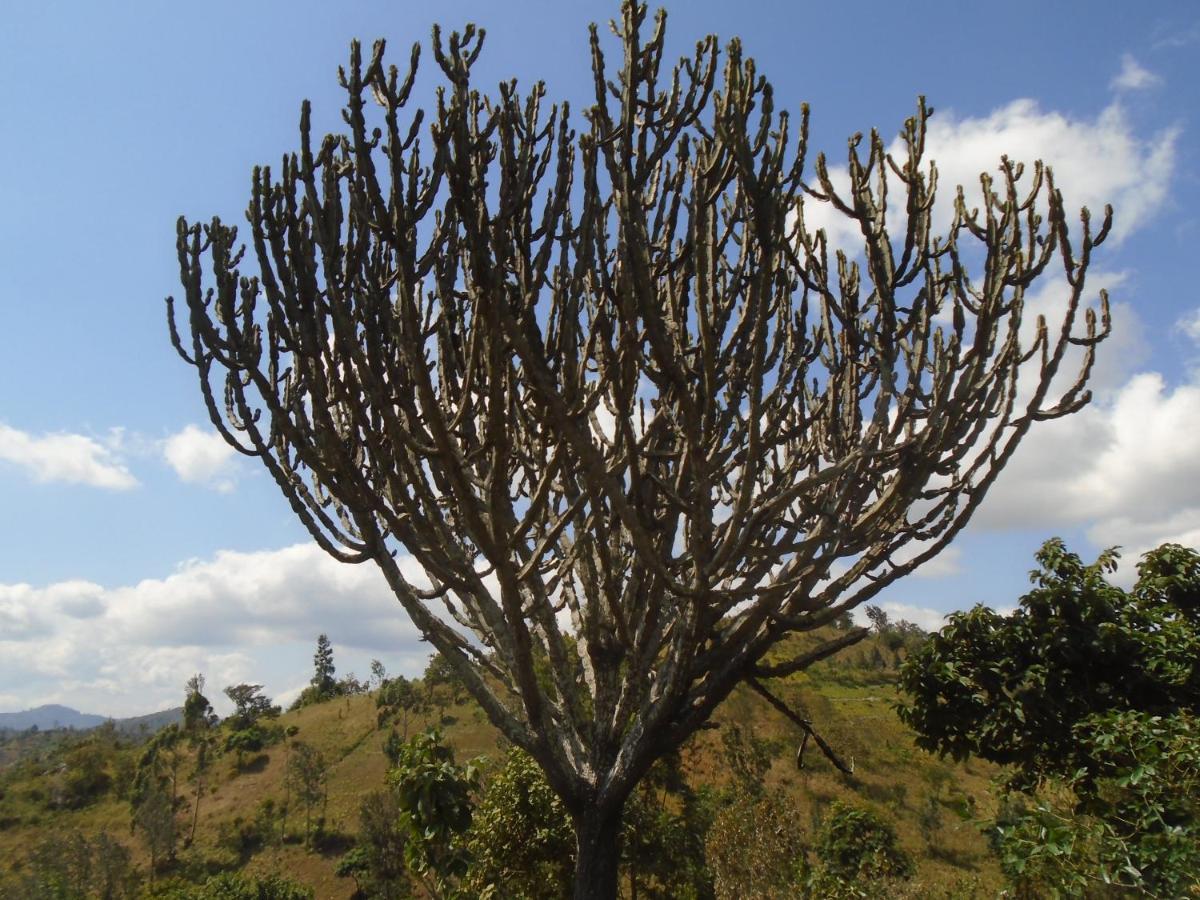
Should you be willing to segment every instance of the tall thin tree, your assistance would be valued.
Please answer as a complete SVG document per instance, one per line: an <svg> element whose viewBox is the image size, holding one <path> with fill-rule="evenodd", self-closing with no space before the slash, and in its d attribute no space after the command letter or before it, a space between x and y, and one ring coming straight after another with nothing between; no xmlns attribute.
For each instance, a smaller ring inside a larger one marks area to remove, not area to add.
<svg viewBox="0 0 1200 900"><path fill-rule="evenodd" d="M455 670L502 734L534 756L572 815L577 837L576 897L614 897L621 808L653 761L683 743L740 681L794 673L860 638L855 628L793 659L763 659L787 634L828 624L934 556L963 528L1030 426L1082 408L1096 344L1109 332L1107 299L1092 305L1083 293L1091 253L1109 231L1111 210L1096 230L1086 209L1074 239L1050 168L1002 159L973 207L960 189L942 223L935 168L924 159L929 109L922 100L891 153L878 133L850 140L844 183L820 155L806 175L807 107L796 126L736 39L722 54L711 36L673 68L664 65L664 12L648 24L646 6L627 0L614 27L622 58L612 67L595 26L589 40L595 97L576 133L566 104L549 106L541 82L524 93L507 81L489 98L471 84L484 32L433 33L433 55L446 81L430 118L410 104L420 47L404 71L385 65L382 40L365 59L357 42L342 76L346 133L313 141L309 103L301 106L300 151L253 172L248 259L233 226L178 222L178 253L186 304L183 334L168 300L171 336L181 356L195 367L212 422L232 447L263 462L316 542L339 561L377 564L406 613ZM1068 284L1057 322L1025 322L1026 289L1059 258ZM862 237L845 253L811 222L841 217Z"/></svg>

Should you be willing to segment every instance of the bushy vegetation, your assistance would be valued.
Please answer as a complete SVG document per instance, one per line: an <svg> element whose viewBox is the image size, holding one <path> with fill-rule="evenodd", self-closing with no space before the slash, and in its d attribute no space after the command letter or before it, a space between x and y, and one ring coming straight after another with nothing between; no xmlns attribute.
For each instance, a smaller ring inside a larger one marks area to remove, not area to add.
<svg viewBox="0 0 1200 900"><path fill-rule="evenodd" d="M981 607L953 616L949 625L925 644L902 669L901 683L908 698L899 713L925 748L961 759L976 756L1005 765L1010 796L991 833L1004 869L1018 889L1034 896L1052 892L1081 896L1116 885L1149 896L1174 897L1200 890L1200 707L1200 553L1169 543L1147 554L1139 564L1137 581L1128 592L1107 580L1118 560L1110 550L1089 566L1054 539L1037 553L1038 568L1031 575L1034 586L1010 617Z"/></svg>
<svg viewBox="0 0 1200 900"><path fill-rule="evenodd" d="M69 809L51 804L49 786L63 775L62 763L86 751L98 754L104 787L79 811L123 838L135 896L178 897L293 896L263 875L272 871L298 883L322 884L318 895L399 898L415 894L549 898L563 895L574 868L574 838L566 812L529 756L503 746L437 661L419 680L379 674L371 698L337 696L280 717L256 684L234 692L246 712L217 723L198 678L188 682L184 721L137 743L103 730L86 734L36 735L37 753L29 747L0 774L0 815L15 820L0 835L0 852L11 860L0 876L15 897L29 895L29 878L61 879L22 835L47 834ZM641 898L753 896L738 890L735 870L721 861L758 859L768 878L780 866L799 876L811 875L812 848L822 817L810 815L809 805L829 804L815 793L803 796L787 771L797 734L757 700L737 698L717 729L704 733L685 753L657 764L626 807L621 860L622 891ZM831 789L853 795L869 791L867 783L851 783L814 758L805 771ZM757 843L738 828L773 822L787 826L783 844ZM856 659L820 670L821 683L850 696L837 678L862 668ZM833 706L818 710L834 741L855 746ZM885 690L897 675L891 665L860 674L869 692ZM231 737L256 728L269 735L260 750L239 752ZM788 696L808 706L819 696L806 691ZM773 819L763 813L771 802L788 812ZM13 735L13 744L29 743L31 735ZM362 768L377 772L373 781L363 781ZM797 692L811 677L795 677ZM885 817L904 810L879 807Z"/></svg>
<svg viewBox="0 0 1200 900"><path fill-rule="evenodd" d="M625 807L619 880L624 897L658 898L995 896L1002 888L1024 897L1103 895L1102 888L1163 897L1186 896L1200 873L1196 823L1200 781L1195 662L1179 649L1195 647L1196 555L1172 547L1147 557L1130 592L1108 585L1109 556L1090 568L1053 543L1042 552L1034 590L1011 618L979 610L957 616L936 636L873 612L871 637L835 658L772 686L783 702L803 715L854 769L850 775L836 769L797 729L750 691L735 691L710 728L653 768ZM574 869L574 837L568 813L530 757L502 742L435 662L422 678L391 677L373 665L374 696L336 695L281 717L253 684L242 714L217 722L198 678L188 682L184 722L136 740L107 727L88 732L6 735L0 788L0 898L153 897L181 900L449 897L554 898L567 894ZM229 740L252 727L270 735L253 758ZM906 731L890 705L897 682L910 691L899 715L920 728ZM1078 702L1049 707L1046 692L1076 691ZM941 763L916 744L960 759Z"/></svg>

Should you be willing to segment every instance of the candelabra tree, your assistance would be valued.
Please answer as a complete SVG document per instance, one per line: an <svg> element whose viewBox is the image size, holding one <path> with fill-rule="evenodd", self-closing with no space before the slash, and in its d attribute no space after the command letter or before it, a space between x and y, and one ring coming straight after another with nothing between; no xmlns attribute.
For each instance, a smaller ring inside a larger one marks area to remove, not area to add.
<svg viewBox="0 0 1200 900"><path fill-rule="evenodd" d="M771 652L785 636L829 623L940 552L966 523L1030 426L1080 409L1096 345L1109 331L1107 302L1084 296L1088 260L1112 221L1094 230L1085 209L1075 245L1050 168L1002 160L973 207L963 193L935 208L936 168L923 159L929 109L922 100L890 153L878 133L851 139L843 179L819 156L806 175L807 108L794 123L735 39L722 53L711 35L675 66L664 65L664 19L627 0L613 29L623 54L612 67L595 26L590 41L595 96L577 133L565 104L550 106L540 82L524 93L508 81L490 98L471 85L485 33L471 26L431 44L444 81L429 119L410 102L420 47L403 69L385 65L382 40L365 59L357 43L342 77L345 133L313 141L308 102L301 108L299 153L253 172L248 249L223 222L177 225L185 307L180 324L168 299L171 339L195 370L213 424L236 450L261 460L317 543L340 561L376 564L403 608L507 738L533 756L572 815L577 834L576 897L615 897L618 824L625 799L651 763L690 736L739 682L792 674L861 637L856 628L791 659ZM1062 265L1067 291L1054 323L1022 321L1027 288L1038 276ZM814 222L834 216L854 225L855 248L838 248Z"/></svg>

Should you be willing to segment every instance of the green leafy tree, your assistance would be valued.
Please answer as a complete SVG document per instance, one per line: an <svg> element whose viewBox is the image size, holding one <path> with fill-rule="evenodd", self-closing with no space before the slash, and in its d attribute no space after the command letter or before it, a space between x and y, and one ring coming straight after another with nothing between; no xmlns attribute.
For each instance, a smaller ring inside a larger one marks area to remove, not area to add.
<svg viewBox="0 0 1200 900"><path fill-rule="evenodd" d="M184 734L178 724L171 724L159 730L144 746L138 761L130 794L130 801L135 829L140 829L151 856L153 871L162 863L174 861L179 831L176 816L182 802L179 792L179 782L186 758Z"/></svg>
<svg viewBox="0 0 1200 900"><path fill-rule="evenodd" d="M836 801L825 812L814 846L818 881L823 875L843 882L886 879L908 879L915 873L915 863L909 854L900 847L894 826L869 808Z"/></svg>
<svg viewBox="0 0 1200 900"><path fill-rule="evenodd" d="M960 193L943 228L935 168L924 157L930 109L922 98L891 153L881 132L850 140L843 186L820 155L808 173L808 108L793 119L739 42L706 37L677 65L666 56L666 14L626 0L615 25L617 62L594 26L588 51L595 89L580 128L536 80L524 94L508 80L489 98L472 81L484 31L434 32L433 54L445 83L431 116L412 104L419 50L403 72L386 64L382 40L366 55L356 42L344 73L346 133L313 138L311 106L302 106L298 152L253 173L248 248L229 224L177 222L177 252L187 311L168 306L171 341L196 372L214 427L243 453L258 456L322 549L344 562L374 561L418 630L440 652L505 738L532 754L571 813L577 841L576 897L615 897L624 804L656 760L678 749L745 679L793 673L855 641L862 632L844 632L794 659L766 660L790 632L813 632L936 556L965 525L1030 427L1082 408L1096 347L1109 333L1109 307L1084 293L1093 250L1108 236L1111 210L1069 237L1066 208L1048 167L1006 159L980 179L980 201ZM1026 290L1058 261L1070 279L1060 321L1032 328L1022 321ZM854 247L831 246L830 234L858 234ZM828 214L849 228L816 229Z"/></svg>
<svg viewBox="0 0 1200 900"><path fill-rule="evenodd" d="M272 737L261 723L263 719L278 717L281 708L275 705L262 692L262 685L244 683L226 687L224 692L235 705L235 711L225 721L229 731L225 738L224 750L236 753L236 766L239 770L244 768L248 755L260 753Z"/></svg>
<svg viewBox="0 0 1200 900"><path fill-rule="evenodd" d="M299 741L294 741L292 747L287 765L287 777L291 793L304 808L305 812L304 842L307 847L310 843L312 832L313 811L318 805L326 803L327 791L328 767L322 754L311 746Z"/></svg>
<svg viewBox="0 0 1200 900"><path fill-rule="evenodd" d="M18 874L0 882L0 900L132 900L140 895L140 876L132 863L130 850L103 832L90 839L79 831L44 835L25 855Z"/></svg>
<svg viewBox="0 0 1200 900"><path fill-rule="evenodd" d="M405 862L405 850L408 832L403 821L403 811L393 790L369 792L361 801L359 811L359 833L356 845L339 861L338 874L344 877L353 877L362 895L382 900L396 900L411 896L411 881Z"/></svg>
<svg viewBox="0 0 1200 900"><path fill-rule="evenodd" d="M251 727L231 732L226 736L224 746L225 751L235 753L235 768L242 771L246 766L248 757L259 753L265 747L265 736L262 730L256 726Z"/></svg>
<svg viewBox="0 0 1200 900"><path fill-rule="evenodd" d="M262 685L242 683L225 687L224 693L235 704L235 711L226 721L232 731L240 731L252 728L263 718L272 718L279 715L280 707L274 705L262 692Z"/></svg>
<svg viewBox="0 0 1200 900"><path fill-rule="evenodd" d="M55 805L71 809L79 808L88 805L106 792L112 782L108 769L108 763L115 754L101 741L93 737L84 739L63 754L64 774L53 798Z"/></svg>
<svg viewBox="0 0 1200 900"><path fill-rule="evenodd" d="M314 672L310 685L320 699L327 699L335 695L337 690L337 685L332 645L327 635L323 633L318 636L316 650L313 658Z"/></svg>
<svg viewBox="0 0 1200 900"><path fill-rule="evenodd" d="M468 886L481 896L501 888L508 896L530 900L553 900L570 894L574 865L574 836L568 811L546 781L544 775L529 755L515 748L507 754L504 765L489 781L474 811L467 843L472 858Z"/></svg>
<svg viewBox="0 0 1200 900"><path fill-rule="evenodd" d="M804 895L804 878L808 873L802 811L783 792L761 793L754 795L740 793L722 805L716 814L705 839L707 862L711 871L715 895L720 900L740 900L747 897L784 899Z"/></svg>
<svg viewBox="0 0 1200 900"><path fill-rule="evenodd" d="M489 779L474 809L467 845L471 865L465 883L470 895L550 900L571 894L575 848L570 814L546 781L544 774L528 754L516 748L509 750L503 767ZM712 896L711 880L704 866L704 836L709 821L683 777L677 755L661 760L627 803L621 847L622 868L630 897L636 900L682 900Z"/></svg>
<svg viewBox="0 0 1200 900"><path fill-rule="evenodd" d="M222 873L210 877L201 885L175 887L154 895L157 900L313 900L314 893L311 889L276 875L255 876L238 873Z"/></svg>
<svg viewBox="0 0 1200 900"><path fill-rule="evenodd" d="M201 804L208 781L208 775L218 748L216 733L219 721L210 703L203 693L205 682L203 675L197 674L187 680L185 688L184 716L181 730L192 753L192 763L189 777L194 789L192 797L192 818L187 839L189 845L194 841L199 819Z"/></svg>
<svg viewBox="0 0 1200 900"><path fill-rule="evenodd" d="M148 781L145 787L139 794L133 808L133 826L141 835L150 859L150 869L152 878L164 865L174 860L179 832L175 808L171 796L162 780L155 778Z"/></svg>
<svg viewBox="0 0 1200 900"><path fill-rule="evenodd" d="M1142 557L1135 585L1127 591L1107 581L1117 562L1112 550L1088 566L1054 539L1041 548L1031 590L1010 617L980 607L957 615L906 662L900 678L907 697L899 712L927 749L961 758L973 754L1010 767L1009 787L1032 795L997 823L997 841L1007 873L1030 890L1084 891L1114 882L1151 895L1171 896L1181 886L1200 882L1198 785L1196 718L1200 711L1200 554L1177 545L1164 545ZM1053 796L1064 789L1072 801L1065 806Z"/></svg>
<svg viewBox="0 0 1200 900"><path fill-rule="evenodd" d="M1166 718L1122 711L1089 717L1077 730L1078 738L1105 762L1098 771L1081 770L1073 776L1054 780L1050 788L1008 802L989 833L1003 869L1021 897L1035 897L1056 893L1067 896L1092 896L1106 892L1163 898L1189 897L1200 890L1200 723L1189 712Z"/></svg>
<svg viewBox="0 0 1200 900"><path fill-rule="evenodd" d="M372 659L370 665L370 679L369 683L375 688L380 688L387 679L387 673L384 664L378 659Z"/></svg>
<svg viewBox="0 0 1200 900"><path fill-rule="evenodd" d="M291 768L291 755L296 736L299 732L299 727L291 723L284 731L283 738L285 758L284 763L285 774L284 781L285 797L281 808L280 823L280 841L286 840L287 832L287 821L291 805L291 794L292 780L290 776Z"/></svg>
<svg viewBox="0 0 1200 900"><path fill-rule="evenodd" d="M424 693L410 680L401 675L384 682L376 697L376 704L379 711L377 717L378 726L382 727L389 718L398 715L401 721L402 740L408 739L410 717L424 712L428 707L428 701Z"/></svg>
<svg viewBox="0 0 1200 900"><path fill-rule="evenodd" d="M453 750L443 743L439 730L432 729L415 736L398 747L393 768L388 772L388 781L395 794L402 813L400 821L405 833L405 858L408 869L434 897L452 896L458 891L471 859L465 839L472 820L472 795L480 786L480 770L475 762L461 766L456 763Z"/></svg>

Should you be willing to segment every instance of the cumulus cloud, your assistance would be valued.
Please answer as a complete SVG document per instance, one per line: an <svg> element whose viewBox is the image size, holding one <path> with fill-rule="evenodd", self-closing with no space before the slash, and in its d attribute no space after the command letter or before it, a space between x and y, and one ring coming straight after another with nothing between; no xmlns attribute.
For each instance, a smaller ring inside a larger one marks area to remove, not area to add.
<svg viewBox="0 0 1200 900"><path fill-rule="evenodd" d="M386 658L422 658L428 651L374 565L342 565L309 543L271 551L249 552L221 551L210 559L189 561L168 576L110 588L86 581L66 581L43 586L0 584L0 684L26 686L20 705L59 701L110 714L128 715L179 704L185 679L197 671L205 672L214 686L249 680L266 684L269 695L293 687L296 669L306 669L309 647L318 633L327 632L338 649L356 649ZM295 646L298 663L285 670L270 661L271 654L286 646ZM401 563L413 583L426 581L418 566L406 557Z"/></svg>
<svg viewBox="0 0 1200 900"><path fill-rule="evenodd" d="M23 470L39 483L56 482L80 484L114 490L125 490L137 486L138 482L120 459L115 447L119 440L119 432L115 432L109 446L85 435L62 432L47 433L39 436L0 423L0 460L14 465Z"/></svg>
<svg viewBox="0 0 1200 900"><path fill-rule="evenodd" d="M1111 203L1117 211L1111 238L1118 242L1142 225L1164 202L1173 169L1179 129L1166 129L1145 140L1136 135L1124 107L1116 100L1093 118L1080 118L1041 108L1034 99L1017 99L982 117L959 117L952 111L937 111L928 125L925 160L936 162L939 173L939 199L935 211L935 225L944 230L953 216L954 187L963 185L969 203L979 205L981 173L997 174L1002 156L1030 165L1038 159L1050 165L1069 209L1089 208L1099 218L1106 203ZM857 224L831 209L828 204L810 202L806 207L807 225L826 228L832 246L856 252L862 243ZM844 166L830 169L831 180L843 196L848 196L848 174ZM892 214L891 233L903 235L902 209ZM898 138L889 149L900 160L906 152ZM1031 168L1022 181L1029 184Z"/></svg>
<svg viewBox="0 0 1200 900"><path fill-rule="evenodd" d="M1200 307L1179 319L1176 326L1183 334L1198 345L1200 345Z"/></svg>
<svg viewBox="0 0 1200 900"><path fill-rule="evenodd" d="M972 526L1038 528L1046 531L1073 526L1085 527L1089 539L1099 546L1123 545L1129 559L1167 540L1200 547L1200 410L1200 384L1193 380L1173 387L1157 372L1144 372L1131 377L1120 389L1098 400L1078 414L1062 419L1035 425L981 507Z"/></svg>
<svg viewBox="0 0 1200 900"><path fill-rule="evenodd" d="M164 441L162 446L163 458L184 482L204 485L222 492L230 492L234 486L233 457L235 452L216 431L207 431L190 424Z"/></svg>
<svg viewBox="0 0 1200 900"><path fill-rule="evenodd" d="M1162 83L1162 78L1140 65L1131 54L1126 53L1122 56L1120 72L1111 80L1110 86L1113 90L1122 91L1134 91L1147 89Z"/></svg>
<svg viewBox="0 0 1200 900"><path fill-rule="evenodd" d="M923 564L911 573L914 578L934 579L947 578L960 574L962 570L961 560L962 554L959 548L951 546L941 551L938 555ZM896 563L904 563L919 554L925 547L921 544L911 543L893 557Z"/></svg>

